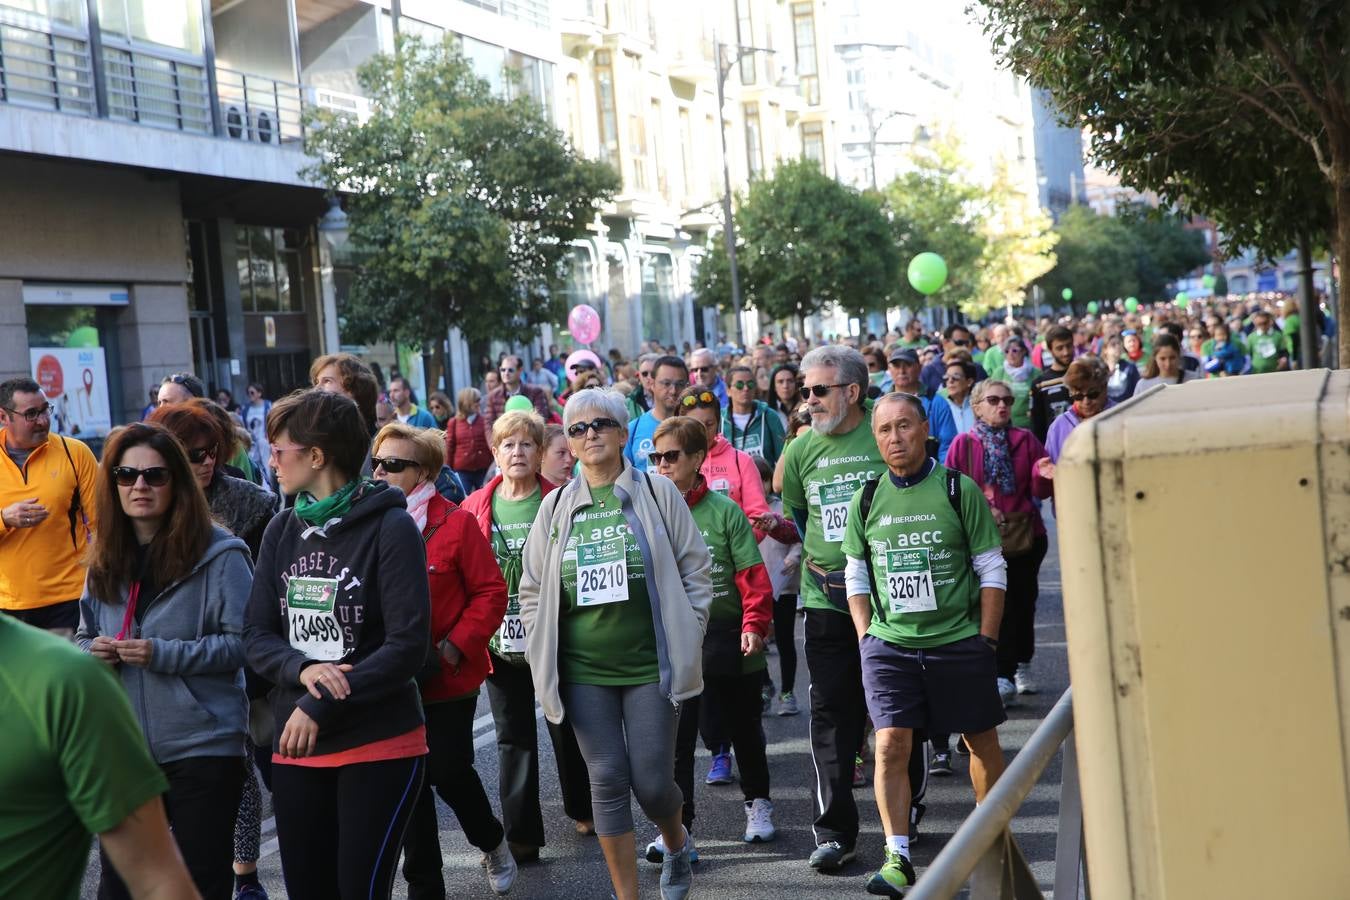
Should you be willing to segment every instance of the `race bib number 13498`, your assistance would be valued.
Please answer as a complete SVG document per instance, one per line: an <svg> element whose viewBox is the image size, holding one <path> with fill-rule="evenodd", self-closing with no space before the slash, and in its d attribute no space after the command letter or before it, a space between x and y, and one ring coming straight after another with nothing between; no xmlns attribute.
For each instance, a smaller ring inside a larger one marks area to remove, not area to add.
<svg viewBox="0 0 1350 900"><path fill-rule="evenodd" d="M304 577L292 577L287 586L287 605L290 645L312 659L322 661L337 661L345 655L343 633L334 610L339 586L338 579Z"/></svg>

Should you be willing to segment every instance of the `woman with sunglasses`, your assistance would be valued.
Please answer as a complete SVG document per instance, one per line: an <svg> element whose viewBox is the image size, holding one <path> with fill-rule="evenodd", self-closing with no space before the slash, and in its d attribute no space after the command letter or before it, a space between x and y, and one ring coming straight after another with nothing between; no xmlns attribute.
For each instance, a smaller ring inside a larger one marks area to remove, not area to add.
<svg viewBox="0 0 1350 900"><path fill-rule="evenodd" d="M1070 432L1082 422L1115 405L1108 395L1109 372L1104 362L1096 356L1083 356L1073 362L1065 373L1064 379L1072 405L1052 423L1045 443L1046 455L1037 462L1038 472L1043 479L1053 480L1056 463Z"/></svg>
<svg viewBox="0 0 1350 900"><path fill-rule="evenodd" d="M636 470L622 455L627 436L627 408L620 392L594 388L574 395L564 410L571 451L580 459L581 477L544 497L524 549L520 587L521 620L526 634L526 654L539 703L550 723L570 720L589 771L595 826L618 900L636 900L638 889L630 793L660 830L666 849L661 878L662 900L684 900L692 883L688 835L681 823L682 794L673 777L677 703L702 693L702 641L712 599L709 551L680 492L671 481Z"/></svg>
<svg viewBox="0 0 1350 900"><path fill-rule="evenodd" d="M648 466L673 482L683 495L712 557L712 604L702 651L704 694L685 700L680 709L674 772L684 796L683 823L691 831L694 818L693 774L700 706L711 703L719 707L739 763L746 821L743 840L748 843L771 842L775 836L764 735L760 724L761 686L767 666L763 651L773 615L773 589L747 517L734 501L710 489L701 471L709 444L703 424L689 417L678 416L665 419L657 428ZM661 861L665 848L660 836L647 847L647 860Z"/></svg>
<svg viewBox="0 0 1350 900"><path fill-rule="evenodd" d="M1038 500L1050 497L1053 486L1037 473L1035 462L1045 456L1045 448L1030 431L1010 424L1014 395L1008 384L992 378L976 384L971 398L978 419L973 430L955 438L944 464L970 477L982 490L1002 534L1008 576L1006 597L998 647L998 689L1005 706L1012 705L1017 694L1037 693L1029 668L1034 652L1034 627L1039 571L1048 548L1047 533L1040 514ZM944 752L946 744L934 736L935 751Z"/></svg>
<svg viewBox="0 0 1350 900"><path fill-rule="evenodd" d="M750 366L737 364L728 369L726 376L730 403L722 415L721 432L733 448L764 459L773 467L782 451L786 417L772 409L764 402L756 399L757 384Z"/></svg>
<svg viewBox="0 0 1350 900"><path fill-rule="evenodd" d="M539 796L539 761L534 686L525 653L526 637L520 618L519 585L524 544L544 497L558 486L540 475L541 447L546 437L543 421L533 412L513 411L503 414L493 425L492 444L499 475L464 501L463 509L476 519L481 533L491 544L507 590L506 615L490 642L491 667L487 689L497 737L499 792L508 845L517 862L536 861L546 840ZM569 721L557 725L547 723L557 765L564 810L579 834L594 835L588 774Z"/></svg>
<svg viewBox="0 0 1350 900"><path fill-rule="evenodd" d="M215 524L180 442L161 425L136 423L114 432L106 444L96 489L98 516L76 641L88 653L116 668L154 756L170 784L165 807L179 849L196 886L206 900L229 900L233 895L234 831L245 774L244 760L247 717L241 633L251 572L246 544ZM130 896L105 856L99 894L103 900Z"/></svg>
<svg viewBox="0 0 1350 900"><path fill-rule="evenodd" d="M974 427L976 419L975 413L971 400L971 390L976 383L977 371L967 351L952 351L945 359L946 366L943 381L946 400L951 411L956 428L956 435L964 434Z"/></svg>
<svg viewBox="0 0 1350 900"><path fill-rule="evenodd" d="M272 780L274 812L284 880L292 899L388 898L404 832L423 783L428 742L416 677L427 662L432 637L426 559L422 537L401 490L359 477L371 442L356 403L343 395L315 389L295 393L275 403L267 424L271 458L281 490L296 497L294 508L275 517L265 533L246 614L245 649L249 666L276 685L271 695L275 731Z"/></svg>
<svg viewBox="0 0 1350 900"><path fill-rule="evenodd" d="M722 407L715 394L707 388L692 386L682 391L677 401L676 414L692 418L704 426L707 434L708 448L701 471L711 490L724 494L745 511L756 531L756 540L777 528L784 526L786 520L770 513L758 472L750 455L733 447L722 433Z"/></svg>
<svg viewBox="0 0 1350 900"><path fill-rule="evenodd" d="M1032 382L1041 375L1041 371L1031 363L1026 342L1022 337L1014 335L1007 338L1003 345L1002 361L990 371L990 378L1006 382L1014 398L1010 421L1013 426L1027 429L1031 428L1030 403L1030 390Z"/></svg>
<svg viewBox="0 0 1350 900"><path fill-rule="evenodd" d="M516 876L516 865L507 847L503 825L496 819L474 764L473 723L479 690L491 667L487 646L501 624L506 605L505 585L473 516L439 495L434 482L442 464L444 440L440 432L392 422L383 427L371 444L374 479L398 489L406 499L408 511L421 532L426 552L426 570L430 593L432 642L438 652L433 668L419 675L428 750L426 779L409 823L405 843L404 873L411 898L445 898L442 860L433 788L454 812L469 843L481 851L490 886L498 894L509 890Z"/></svg>

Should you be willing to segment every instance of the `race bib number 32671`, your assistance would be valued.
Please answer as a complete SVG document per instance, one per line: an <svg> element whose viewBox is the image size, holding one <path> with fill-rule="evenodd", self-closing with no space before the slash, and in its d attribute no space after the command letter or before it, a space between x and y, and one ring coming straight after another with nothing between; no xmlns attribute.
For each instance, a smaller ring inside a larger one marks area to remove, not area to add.
<svg viewBox="0 0 1350 900"><path fill-rule="evenodd" d="M891 614L931 612L937 609L928 548L889 550L886 556L886 588Z"/></svg>
<svg viewBox="0 0 1350 900"><path fill-rule="evenodd" d="M312 659L322 661L337 661L345 655L343 633L334 610L339 584L337 579L306 577L292 577L287 586L287 603L290 645Z"/></svg>

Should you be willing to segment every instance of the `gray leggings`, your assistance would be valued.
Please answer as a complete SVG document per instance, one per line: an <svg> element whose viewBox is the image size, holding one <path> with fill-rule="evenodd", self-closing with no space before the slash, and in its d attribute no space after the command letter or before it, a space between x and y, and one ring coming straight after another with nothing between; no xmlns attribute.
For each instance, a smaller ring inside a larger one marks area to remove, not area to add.
<svg viewBox="0 0 1350 900"><path fill-rule="evenodd" d="M679 812L683 797L674 779L676 708L662 695L657 683L634 686L600 686L562 683L561 692L567 716L572 725L590 777L595 828L599 836L616 836L633 832L634 825L630 803L630 789L647 817L656 820Z"/></svg>

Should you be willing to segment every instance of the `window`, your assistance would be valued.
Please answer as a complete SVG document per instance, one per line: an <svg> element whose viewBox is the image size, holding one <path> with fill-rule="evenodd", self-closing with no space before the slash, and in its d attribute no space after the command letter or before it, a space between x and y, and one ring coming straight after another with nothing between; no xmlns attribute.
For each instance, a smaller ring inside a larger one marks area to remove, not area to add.
<svg viewBox="0 0 1350 900"><path fill-rule="evenodd" d="M737 44L741 47L754 46L754 37L753 22L751 14L751 0L735 0L737 18L736 35ZM740 78L742 85L752 85L756 83L755 53L747 53L739 60Z"/></svg>
<svg viewBox="0 0 1350 900"><path fill-rule="evenodd" d="M631 75L630 82L632 90L627 104L628 116L627 126L628 150L632 160L632 187L639 191L649 190L650 180L648 169L648 149L647 132L645 116L647 104L642 89L642 72L638 58L630 54L625 54L625 62Z"/></svg>
<svg viewBox="0 0 1350 900"><path fill-rule="evenodd" d="M51 22L83 30L84 26L83 1L79 0L3 0L0 5L32 13Z"/></svg>
<svg viewBox="0 0 1350 900"><path fill-rule="evenodd" d="M304 290L300 251L301 231L297 229L282 229L258 226L238 225L236 230L237 267L243 311L266 313L304 311Z"/></svg>
<svg viewBox="0 0 1350 900"><path fill-rule="evenodd" d="M575 74L569 74L566 79L567 124L569 137L574 145L579 148L584 147L581 120L581 97L579 79Z"/></svg>
<svg viewBox="0 0 1350 900"><path fill-rule="evenodd" d="M612 58L609 50L597 50L594 55L594 66L596 86L596 97L600 136L600 158L618 167L620 161L615 92Z"/></svg>
<svg viewBox="0 0 1350 900"><path fill-rule="evenodd" d="M745 103L743 107L743 111L747 159L747 169L749 177L753 179L763 174L763 153L761 128L758 104L754 103Z"/></svg>
<svg viewBox="0 0 1350 900"><path fill-rule="evenodd" d="M680 144L681 154L682 186L685 198L692 196L694 191L694 177L692 169L693 144L692 127L688 108L681 107L679 111Z"/></svg>
<svg viewBox="0 0 1350 900"><path fill-rule="evenodd" d="M506 64L506 52L504 48L466 36L460 36L460 46L464 56L477 76L488 82L493 93L499 96L506 96L506 84L504 76L504 68Z"/></svg>
<svg viewBox="0 0 1350 900"><path fill-rule="evenodd" d="M673 264L670 256L664 253L655 254L645 253L641 255L642 265L642 326L644 339L656 339L664 343L674 343L677 337Z"/></svg>
<svg viewBox="0 0 1350 900"><path fill-rule="evenodd" d="M862 59L852 59L847 62L846 78L848 93L848 107L850 111L863 112L866 108L866 81L864 65Z"/></svg>
<svg viewBox="0 0 1350 900"><path fill-rule="evenodd" d="M805 122L800 127L803 158L817 162L824 172L824 150L823 125L819 122Z"/></svg>
<svg viewBox="0 0 1350 900"><path fill-rule="evenodd" d="M105 34L117 36L133 43L149 43L178 50L195 55L201 55L204 49L201 19L202 5L196 0L97 0L101 31Z"/></svg>
<svg viewBox="0 0 1350 900"><path fill-rule="evenodd" d="M708 178L709 190L708 196L716 198L721 197L724 189L721 173L716 165L706 165L705 170ZM706 139L711 143L707 146L720 146L723 133L717 132L714 117L710 115L705 119L705 131ZM721 124L725 128L725 121Z"/></svg>
<svg viewBox="0 0 1350 900"><path fill-rule="evenodd" d="M793 3L792 13L796 68L796 72L800 80L800 93L809 105L820 105L820 93L816 53L816 39L812 3Z"/></svg>
<svg viewBox="0 0 1350 900"><path fill-rule="evenodd" d="M522 94L534 100L551 120L553 108L553 64L512 50L507 55L507 63L516 73L519 79L517 83L508 83L508 94L513 97Z"/></svg>
<svg viewBox="0 0 1350 900"><path fill-rule="evenodd" d="M650 137L650 154L657 181L657 191L664 197L669 198L669 179L662 153L663 145L662 109L659 100L653 98L650 103L650 120L651 124Z"/></svg>

